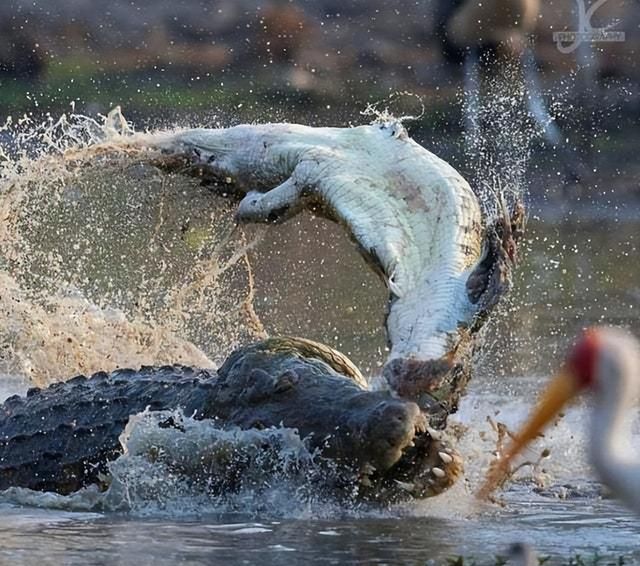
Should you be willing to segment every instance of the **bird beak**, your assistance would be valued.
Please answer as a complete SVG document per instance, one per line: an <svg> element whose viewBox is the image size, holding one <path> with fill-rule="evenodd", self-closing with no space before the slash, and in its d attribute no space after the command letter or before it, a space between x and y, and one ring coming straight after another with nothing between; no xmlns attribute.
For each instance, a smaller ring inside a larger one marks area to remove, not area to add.
<svg viewBox="0 0 640 566"><path fill-rule="evenodd" d="M560 412L562 408L575 398L582 389L579 382L567 368L563 368L552 380L543 394L536 408L532 413L526 423L514 437L511 444L500 458L492 464L487 474L484 484L476 496L480 499L486 499L497 487L503 483L509 474L511 461L533 440L539 435L546 425L550 423Z"/></svg>

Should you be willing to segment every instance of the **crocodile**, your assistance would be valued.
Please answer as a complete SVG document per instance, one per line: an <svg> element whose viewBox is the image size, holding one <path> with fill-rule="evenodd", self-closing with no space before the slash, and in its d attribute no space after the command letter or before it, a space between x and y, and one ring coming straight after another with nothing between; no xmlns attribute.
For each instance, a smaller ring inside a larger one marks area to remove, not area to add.
<svg viewBox="0 0 640 566"><path fill-rule="evenodd" d="M344 469L364 496L386 501L433 496L449 487L462 472L461 458L441 437L449 414L455 411L471 375L471 362L480 328L508 288L524 220L523 208L517 204L510 210L500 201L497 219L484 218L477 198L464 178L454 168L410 139L401 122L391 120L353 128L315 128L291 124L269 124L124 136L123 144L150 152L150 161L162 168L199 176L222 194L238 199L237 222L284 222L305 208L344 225L368 263L380 274L390 293L385 323L390 351L379 380L368 383L348 359L327 347L304 339L273 338L235 350L217 372L174 366L100 373L88 378L82 376L7 400L0 411L0 489L15 486L68 493L100 481L122 449L118 439L130 416L148 408L155 411L178 409L199 419L214 419L220 426L247 429L282 426L297 430L310 449Z"/></svg>
<svg viewBox="0 0 640 566"><path fill-rule="evenodd" d="M323 345L308 340L292 338L271 338L235 350L217 371L175 365L101 372L88 377L80 376L39 389L34 387L23 396L9 397L0 408L0 490L17 487L68 494L91 485L107 487L109 466L123 451L119 439L131 415L145 411L179 410L195 419L212 419L222 428L260 429L281 426L297 430L311 452L336 464L347 481L333 487L352 490L355 485L363 498L388 501L435 495L452 485L462 471L461 458L429 425L428 418L413 401L395 398L389 391L370 391L355 367L345 356ZM164 426L180 426L168 421Z"/></svg>
<svg viewBox="0 0 640 566"><path fill-rule="evenodd" d="M430 406L434 392L451 383L446 395L450 406L455 408L469 375L468 367L474 346L473 337L511 283L510 276L515 260L516 242L524 222L523 207L516 201L509 211L498 196L498 218L484 218L478 198L466 180L454 167L412 140L401 122L390 118L367 125L347 128L316 127L294 124L257 124L214 129L200 128L132 136L126 143L163 152L154 162L163 168L199 176L225 196L239 200L236 217L238 223L281 223L306 209L343 225L363 256L387 286L389 298L385 322L389 353L377 386L389 388L399 395Z"/></svg>

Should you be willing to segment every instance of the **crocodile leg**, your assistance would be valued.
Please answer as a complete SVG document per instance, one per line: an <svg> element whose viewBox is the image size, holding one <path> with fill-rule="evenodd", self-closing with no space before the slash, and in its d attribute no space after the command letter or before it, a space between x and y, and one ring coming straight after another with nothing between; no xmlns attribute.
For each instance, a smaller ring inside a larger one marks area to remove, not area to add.
<svg viewBox="0 0 640 566"><path fill-rule="evenodd" d="M240 222L267 222L271 223L282 222L296 215L303 209L301 198L302 187L295 175L277 187L265 193L257 191L249 191L239 204L236 214L236 219Z"/></svg>

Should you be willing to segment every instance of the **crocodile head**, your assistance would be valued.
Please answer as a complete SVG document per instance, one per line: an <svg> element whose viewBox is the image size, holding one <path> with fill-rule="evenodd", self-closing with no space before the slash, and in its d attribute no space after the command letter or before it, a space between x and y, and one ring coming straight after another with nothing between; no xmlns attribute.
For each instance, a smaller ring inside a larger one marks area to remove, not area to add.
<svg viewBox="0 0 640 566"><path fill-rule="evenodd" d="M274 132L270 125L240 125L228 128L206 129L198 128L166 133L162 136L155 135L149 142L153 147L162 151L165 155L165 160L160 160L162 167L171 169L171 159L181 155L185 162L197 170L206 180L221 181L231 189L230 194L244 195L248 190L259 189L270 189L284 180L292 171L293 163L288 163L290 156L287 150L274 151L273 147L280 139L277 127ZM264 166L273 152L279 157L271 166ZM189 168L182 167L181 172L190 173Z"/></svg>
<svg viewBox="0 0 640 566"><path fill-rule="evenodd" d="M350 452L351 459L359 453L356 460L359 464L358 477L358 496L367 499L374 499L379 502L394 502L438 495L453 485L462 474L463 468L461 456L443 439L443 433L428 426L433 420L428 411L424 411L415 403L401 399L388 398L383 401L369 414L362 432L362 438L357 450Z"/></svg>

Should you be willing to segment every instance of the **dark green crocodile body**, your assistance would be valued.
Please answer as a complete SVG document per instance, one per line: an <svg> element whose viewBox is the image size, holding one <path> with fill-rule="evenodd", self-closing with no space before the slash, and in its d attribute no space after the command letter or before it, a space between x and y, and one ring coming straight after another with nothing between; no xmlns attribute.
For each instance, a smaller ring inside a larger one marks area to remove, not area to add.
<svg viewBox="0 0 640 566"><path fill-rule="evenodd" d="M32 389L24 396L10 397L0 408L0 489L20 487L66 494L92 484L100 484L109 471L108 464L123 452L118 440L130 416L148 409L152 411L181 409L185 415L197 419L215 419L219 427L261 428L281 425L297 429L310 448L352 472L354 478L368 477L365 484L370 491L395 489L394 478L409 482L419 476L425 480L419 493L424 496L448 486L454 479L448 477L425 483L436 450L443 450L426 432L427 420L414 402L394 398L389 392L365 390L357 376L338 373L333 367L348 373L343 361L325 357L325 352L309 350L308 341L302 349L284 339L272 339L236 350L217 372L196 369L179 365L118 370L111 373L98 373L90 377L79 376L43 389Z"/></svg>

